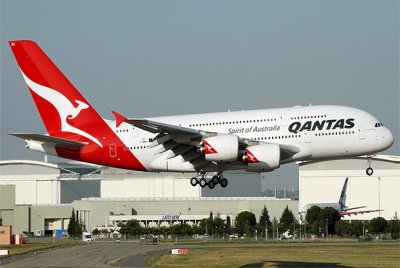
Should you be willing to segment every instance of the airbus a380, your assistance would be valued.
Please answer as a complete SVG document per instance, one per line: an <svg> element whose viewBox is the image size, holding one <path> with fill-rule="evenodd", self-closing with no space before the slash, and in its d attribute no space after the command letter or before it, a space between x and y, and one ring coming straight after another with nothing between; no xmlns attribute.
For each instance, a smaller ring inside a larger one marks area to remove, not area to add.
<svg viewBox="0 0 400 268"><path fill-rule="evenodd" d="M48 134L14 133L10 134L26 140L26 148L64 158L119 168L152 172L179 172L198 173L189 180L193 186L198 184L202 187L214 188L217 183L226 188L228 181L223 175L223 171L244 170L252 172L267 172L279 168L281 164L299 161L310 161L334 159L363 155L371 155L389 148L394 142L393 134L377 119L367 112L355 108L339 106L313 106L258 110L171 116L144 119L134 118L127 118L114 111L115 120L103 119L54 64L35 42L26 40L8 42L46 128ZM370 167L366 171L369 176L374 171Z"/></svg>

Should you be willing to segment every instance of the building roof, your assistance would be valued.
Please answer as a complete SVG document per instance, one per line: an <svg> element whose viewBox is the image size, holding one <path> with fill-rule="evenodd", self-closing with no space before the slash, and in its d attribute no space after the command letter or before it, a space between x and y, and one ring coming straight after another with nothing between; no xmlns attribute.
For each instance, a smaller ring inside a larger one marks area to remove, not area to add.
<svg viewBox="0 0 400 268"><path fill-rule="evenodd" d="M303 166L315 164L315 163L326 162L341 160L357 160L366 161L368 160L368 156L359 156L357 157L353 157L337 159L328 160L320 161L309 161L299 162L299 166ZM371 158L371 160L376 161L388 162L393 163L399 163L400 165L400 156L390 155L373 155Z"/></svg>

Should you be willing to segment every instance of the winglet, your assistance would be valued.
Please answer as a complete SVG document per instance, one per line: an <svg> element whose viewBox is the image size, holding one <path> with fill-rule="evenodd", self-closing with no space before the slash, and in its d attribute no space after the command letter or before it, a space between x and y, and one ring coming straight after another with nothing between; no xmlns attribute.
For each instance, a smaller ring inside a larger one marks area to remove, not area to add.
<svg viewBox="0 0 400 268"><path fill-rule="evenodd" d="M116 118L116 127L119 127L121 123L125 122L127 119L127 118L118 113L114 111L112 111L112 112Z"/></svg>

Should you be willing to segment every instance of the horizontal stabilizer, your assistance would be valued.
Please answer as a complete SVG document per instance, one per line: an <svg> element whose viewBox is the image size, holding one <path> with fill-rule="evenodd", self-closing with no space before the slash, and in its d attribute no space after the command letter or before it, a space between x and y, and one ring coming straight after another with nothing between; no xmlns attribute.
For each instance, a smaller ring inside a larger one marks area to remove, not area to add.
<svg viewBox="0 0 400 268"><path fill-rule="evenodd" d="M55 137L41 134L23 133L12 133L8 134L26 140L31 140L40 142L44 142L50 145L57 146L69 147L74 148L83 146L89 144L86 142L82 142L60 138Z"/></svg>

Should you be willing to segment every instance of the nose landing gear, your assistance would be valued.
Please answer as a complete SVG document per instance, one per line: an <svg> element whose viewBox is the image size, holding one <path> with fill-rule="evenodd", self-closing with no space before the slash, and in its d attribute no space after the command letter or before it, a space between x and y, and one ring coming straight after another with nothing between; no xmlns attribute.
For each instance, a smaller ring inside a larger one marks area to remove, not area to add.
<svg viewBox="0 0 400 268"><path fill-rule="evenodd" d="M367 156L368 166L368 168L366 169L366 173L369 177L370 176L373 174L373 169L371 168L372 156Z"/></svg>
<svg viewBox="0 0 400 268"><path fill-rule="evenodd" d="M190 180L190 184L193 186L195 186L198 184L203 188L207 186L207 184L210 189L216 188L214 187L218 184L220 184L222 188L228 187L227 186L228 184L228 180L227 179L223 177L222 172L220 172L215 175L212 176L210 180L207 181L207 175L206 173L202 173L196 177L192 177Z"/></svg>

